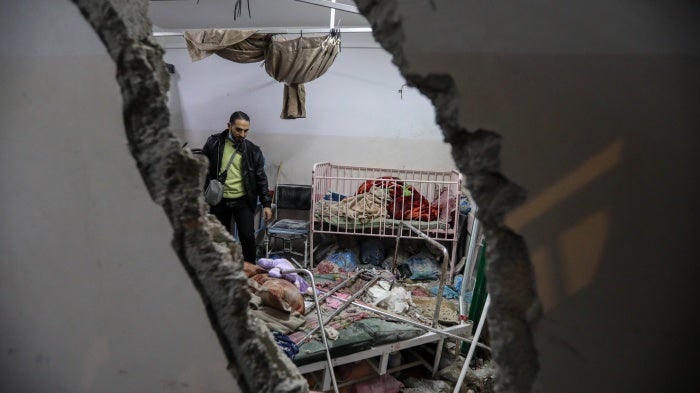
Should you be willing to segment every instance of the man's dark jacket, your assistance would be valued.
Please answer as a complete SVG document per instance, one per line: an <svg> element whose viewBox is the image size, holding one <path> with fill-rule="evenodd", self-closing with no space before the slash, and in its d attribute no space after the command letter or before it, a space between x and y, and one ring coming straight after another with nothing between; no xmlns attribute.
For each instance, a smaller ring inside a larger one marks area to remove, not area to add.
<svg viewBox="0 0 700 393"><path fill-rule="evenodd" d="M261 149L256 145L249 141L244 139L238 147L238 151L242 158L241 162L243 179L246 190L246 195L249 206L254 210L257 203L258 197L263 207L271 207L271 197L268 190L268 184L267 177L264 170L264 158ZM206 184L212 179L217 176L222 161L225 141L229 132L228 130L224 130L223 132L211 135L207 140L202 149L202 153L209 159L209 167Z"/></svg>

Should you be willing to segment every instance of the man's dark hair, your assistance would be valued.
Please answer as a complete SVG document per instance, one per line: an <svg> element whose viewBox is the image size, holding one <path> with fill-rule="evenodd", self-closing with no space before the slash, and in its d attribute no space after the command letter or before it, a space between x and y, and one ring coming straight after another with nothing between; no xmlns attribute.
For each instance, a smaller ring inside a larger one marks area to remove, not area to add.
<svg viewBox="0 0 700 393"><path fill-rule="evenodd" d="M229 120L229 123L234 123L235 121L236 120L241 119L250 122L250 120L249 116L245 113L241 111L237 111L233 113L232 113Z"/></svg>

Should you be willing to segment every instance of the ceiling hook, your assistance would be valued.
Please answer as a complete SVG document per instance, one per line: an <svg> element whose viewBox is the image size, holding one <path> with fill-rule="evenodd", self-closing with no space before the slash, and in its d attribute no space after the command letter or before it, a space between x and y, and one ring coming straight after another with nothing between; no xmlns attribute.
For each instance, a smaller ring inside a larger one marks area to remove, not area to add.
<svg viewBox="0 0 700 393"><path fill-rule="evenodd" d="M403 89L406 85L407 87L407 84L403 84L398 91L400 93L401 97L402 100L403 94Z"/></svg>

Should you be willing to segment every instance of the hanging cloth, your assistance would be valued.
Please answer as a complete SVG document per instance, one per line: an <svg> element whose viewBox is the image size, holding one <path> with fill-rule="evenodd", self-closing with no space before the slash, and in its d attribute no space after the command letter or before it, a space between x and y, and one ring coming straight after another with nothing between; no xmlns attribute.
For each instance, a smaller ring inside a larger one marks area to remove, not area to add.
<svg viewBox="0 0 700 393"><path fill-rule="evenodd" d="M265 68L268 74L276 80L285 84L284 90L283 109L280 117L284 119L302 118L306 117L305 104L305 89L303 84L315 80L326 72L333 63L340 49L340 40L336 37L328 35L319 37L301 37L291 40L282 41L278 40L271 40L268 49L265 54Z"/></svg>
<svg viewBox="0 0 700 393"><path fill-rule="evenodd" d="M285 84L284 90L283 109L280 118L285 119L306 118L305 103L305 89L303 84L314 80L324 74L332 64L340 50L340 39L336 34L318 37L302 37L292 40L276 40L269 34L259 34L251 30L208 29L208 30L185 31L184 35L191 60L198 61L214 54L236 63L249 63L264 61L267 73L276 80Z"/></svg>
<svg viewBox="0 0 700 393"><path fill-rule="evenodd" d="M211 30L184 31L184 36L189 54L192 61L196 61L201 60L213 54L217 55L228 60L239 63L251 63L263 61L265 52L269 44L270 39L270 35L266 34L258 34L253 30L209 29Z"/></svg>

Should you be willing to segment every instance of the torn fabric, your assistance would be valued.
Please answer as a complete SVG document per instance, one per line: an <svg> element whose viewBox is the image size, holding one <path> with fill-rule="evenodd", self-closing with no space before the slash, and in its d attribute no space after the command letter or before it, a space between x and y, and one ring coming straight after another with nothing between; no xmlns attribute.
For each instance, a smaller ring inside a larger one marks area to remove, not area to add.
<svg viewBox="0 0 700 393"><path fill-rule="evenodd" d="M189 54L192 61L198 61L214 54L231 61L239 63L251 63L263 61L271 36L267 34L258 34L253 30L208 29L210 30L185 31L184 34Z"/></svg>
<svg viewBox="0 0 700 393"><path fill-rule="evenodd" d="M331 35L316 37L301 37L291 40L273 39L271 34L259 34L252 30L210 29L206 30L186 31L184 35L191 60L198 61L214 54L231 61L239 63L249 63L264 61L266 72L277 81L284 83L283 109L280 117L284 119L306 118L305 103L305 89L303 84L317 79L329 69L340 50L340 40L337 36Z"/></svg>
<svg viewBox="0 0 700 393"><path fill-rule="evenodd" d="M285 119L306 117L305 106L305 89L303 84L315 80L326 72L333 63L340 49L340 40L336 37L328 35L320 37L301 37L291 40L282 41L278 40L272 40L265 54L265 68L268 74L276 80L285 84L284 93L283 110L280 117Z"/></svg>

